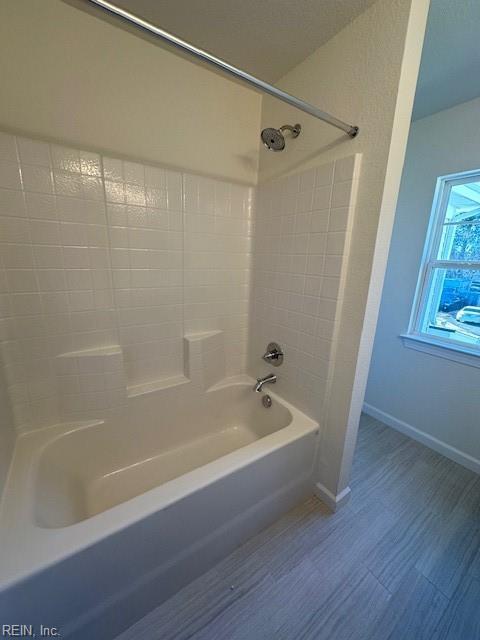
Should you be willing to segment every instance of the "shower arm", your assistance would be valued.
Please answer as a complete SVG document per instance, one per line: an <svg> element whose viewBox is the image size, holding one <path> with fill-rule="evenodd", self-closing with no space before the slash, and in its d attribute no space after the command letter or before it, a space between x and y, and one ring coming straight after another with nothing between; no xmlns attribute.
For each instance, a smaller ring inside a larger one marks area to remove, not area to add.
<svg viewBox="0 0 480 640"><path fill-rule="evenodd" d="M165 42L178 48L196 58L264 92L345 132L352 138L356 137L359 131L358 127L347 123L294 96L264 81L193 45L133 14L105 0L87 0L91 3L137 27L154 35Z"/></svg>
<svg viewBox="0 0 480 640"><path fill-rule="evenodd" d="M295 126L288 125L284 125L279 128L279 131L283 132L284 131L289 131L292 135L292 137L297 138L301 131L301 126L300 124L296 124Z"/></svg>

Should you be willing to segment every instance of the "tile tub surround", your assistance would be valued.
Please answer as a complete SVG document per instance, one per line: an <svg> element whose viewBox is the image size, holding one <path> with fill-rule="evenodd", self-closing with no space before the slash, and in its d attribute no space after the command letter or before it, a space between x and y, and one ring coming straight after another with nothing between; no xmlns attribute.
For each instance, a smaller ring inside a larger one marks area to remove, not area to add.
<svg viewBox="0 0 480 640"><path fill-rule="evenodd" d="M113 291L118 332L118 342L123 350L128 383L133 385L178 375L183 371L183 234L182 174L111 158L103 158L106 210L111 258Z"/></svg>
<svg viewBox="0 0 480 640"><path fill-rule="evenodd" d="M330 378L330 367L339 315L341 311L344 279L354 213L356 190L360 170L361 154L356 154L309 170L272 181L258 187L254 255L252 278L252 302L249 359L249 371L251 375L262 375L273 369L260 360L267 344L273 339L282 346L285 356L283 365L274 372L279 374L276 389L281 395L316 419L320 419L324 398Z"/></svg>
<svg viewBox="0 0 480 640"><path fill-rule="evenodd" d="M346 257L360 158L359 154L260 186L257 190L254 269L252 273L254 189L10 135L0 134L0 287L2 356L16 427L20 431L73 419L98 419L123 400L120 383L108 389L100 370L98 391L74 369L67 370L59 355L93 349L120 349L127 388L155 387L185 376L184 336L221 331L225 354L210 358L208 379L215 380L217 366L228 377L246 372L250 303L251 307L250 373L257 376L269 370L259 358L270 339L276 339L288 354L279 373L278 391L317 419L329 377L328 368L342 293L342 268Z"/></svg>
<svg viewBox="0 0 480 640"><path fill-rule="evenodd" d="M185 175L185 204L184 289L185 297L184 314L185 334L222 329L225 340L225 367L227 376L235 375L246 371L250 274L253 228L253 189L233 184L202 178L192 175Z"/></svg>
<svg viewBox="0 0 480 640"><path fill-rule="evenodd" d="M72 368L57 358L63 354L95 349L121 349L126 386L152 385L184 375L184 334L218 330L225 333L225 375L245 373L252 222L252 188L181 173L2 133L0 137L0 332L2 359L17 430L27 430L74 418L101 417L112 404L112 394L94 390L75 367L76 359L71 359Z"/></svg>

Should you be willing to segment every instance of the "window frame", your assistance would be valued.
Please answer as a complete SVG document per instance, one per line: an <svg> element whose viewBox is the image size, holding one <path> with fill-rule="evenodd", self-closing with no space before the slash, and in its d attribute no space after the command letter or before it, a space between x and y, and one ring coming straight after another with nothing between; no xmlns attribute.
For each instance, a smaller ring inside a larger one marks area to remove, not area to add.
<svg viewBox="0 0 480 640"><path fill-rule="evenodd" d="M439 260L438 256L444 230L444 223L447 213L447 208L452 187L459 184L466 184L470 182L480 182L480 169L441 176L437 179L426 237L407 332L401 335L405 346L451 359L475 366L480 367L480 345L463 343L454 339L444 339L426 332L424 328L429 307L433 284L432 280L436 269L461 268L468 270L480 270L480 261Z"/></svg>

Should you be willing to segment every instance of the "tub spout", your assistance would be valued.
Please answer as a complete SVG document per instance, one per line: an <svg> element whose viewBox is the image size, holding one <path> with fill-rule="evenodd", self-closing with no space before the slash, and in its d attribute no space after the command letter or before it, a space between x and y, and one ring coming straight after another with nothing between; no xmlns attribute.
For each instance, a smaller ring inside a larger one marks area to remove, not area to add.
<svg viewBox="0 0 480 640"><path fill-rule="evenodd" d="M262 378L258 378L256 383L253 388L254 391L260 393L264 384L271 384L276 383L277 379L277 376L273 374L268 374L268 375Z"/></svg>

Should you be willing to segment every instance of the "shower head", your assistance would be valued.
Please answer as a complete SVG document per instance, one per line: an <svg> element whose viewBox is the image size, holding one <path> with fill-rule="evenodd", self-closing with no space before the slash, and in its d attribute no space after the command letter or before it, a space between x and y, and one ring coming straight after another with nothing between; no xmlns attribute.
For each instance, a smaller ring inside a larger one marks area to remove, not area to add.
<svg viewBox="0 0 480 640"><path fill-rule="evenodd" d="M297 124L293 126L289 125L284 125L278 129L272 128L267 128L261 131L261 139L266 148L272 151L282 151L285 147L285 138L282 131L290 131L292 138L298 137L301 131L301 124Z"/></svg>
<svg viewBox="0 0 480 640"><path fill-rule="evenodd" d="M266 148L272 151L282 151L285 147L285 139L281 131L274 128L265 128L261 133L261 137L262 141Z"/></svg>

